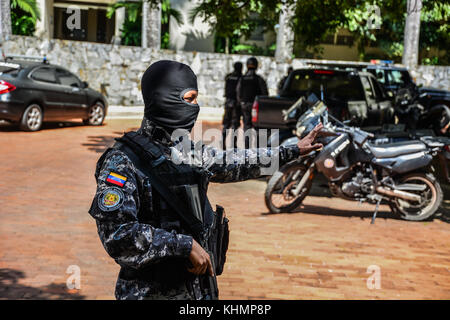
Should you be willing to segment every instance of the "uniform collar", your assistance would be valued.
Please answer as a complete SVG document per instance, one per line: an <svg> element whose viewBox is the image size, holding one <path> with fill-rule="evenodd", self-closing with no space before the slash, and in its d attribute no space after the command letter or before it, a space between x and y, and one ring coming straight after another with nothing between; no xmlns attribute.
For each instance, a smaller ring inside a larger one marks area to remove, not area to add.
<svg viewBox="0 0 450 320"><path fill-rule="evenodd" d="M160 143L165 146L169 147L173 145L173 140L172 142L171 136L165 129L160 126L157 125L145 117L144 117L140 128L137 132L146 136L150 137L155 141Z"/></svg>

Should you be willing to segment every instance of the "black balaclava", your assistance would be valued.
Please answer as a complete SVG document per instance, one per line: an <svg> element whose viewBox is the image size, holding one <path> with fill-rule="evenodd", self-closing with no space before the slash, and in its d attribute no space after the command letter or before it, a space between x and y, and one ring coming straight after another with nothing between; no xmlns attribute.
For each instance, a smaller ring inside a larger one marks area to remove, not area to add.
<svg viewBox="0 0 450 320"><path fill-rule="evenodd" d="M199 105L187 102L183 98L185 93L192 90L198 90L197 85L197 77L189 66L175 61L162 60L152 64L144 73L141 80L141 88L145 106L144 115L148 120L165 129L170 133L177 128L185 129L190 131L193 127L199 112Z"/></svg>
<svg viewBox="0 0 450 320"><path fill-rule="evenodd" d="M243 66L241 62L235 62L233 66L234 68L234 74L238 75L242 75L242 70Z"/></svg>
<svg viewBox="0 0 450 320"><path fill-rule="evenodd" d="M247 69L250 70L256 70L258 67L258 60L254 57L250 57L247 61Z"/></svg>

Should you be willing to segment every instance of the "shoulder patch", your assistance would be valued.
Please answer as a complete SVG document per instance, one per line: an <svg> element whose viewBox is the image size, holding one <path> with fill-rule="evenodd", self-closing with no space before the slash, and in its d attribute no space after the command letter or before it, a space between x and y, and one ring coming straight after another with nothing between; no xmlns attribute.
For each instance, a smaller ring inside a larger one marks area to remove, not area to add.
<svg viewBox="0 0 450 320"><path fill-rule="evenodd" d="M123 187L126 181L127 181L127 177L125 177L116 173L111 171L108 176L106 180L108 182L115 185L120 186L118 187Z"/></svg>
<svg viewBox="0 0 450 320"><path fill-rule="evenodd" d="M123 203L124 197L124 195L121 189L115 187L111 187L103 191L98 198L98 204L100 209L104 211L112 211L117 209L121 207Z"/></svg>

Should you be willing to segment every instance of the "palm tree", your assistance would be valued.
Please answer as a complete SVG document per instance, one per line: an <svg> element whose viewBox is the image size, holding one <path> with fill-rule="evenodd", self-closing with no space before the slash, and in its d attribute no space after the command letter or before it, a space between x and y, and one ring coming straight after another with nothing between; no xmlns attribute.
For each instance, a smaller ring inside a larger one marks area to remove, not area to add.
<svg viewBox="0 0 450 320"><path fill-rule="evenodd" d="M0 0L0 41L11 35L11 17L10 4L10 0Z"/></svg>
<svg viewBox="0 0 450 320"><path fill-rule="evenodd" d="M11 0L11 3L10 8L13 9L19 8L23 11L29 14L30 14L34 21L39 20L40 20L40 11L38 6L36 0ZM2 4L5 0L1 0ZM9 2L9 0L5 1Z"/></svg>
<svg viewBox="0 0 450 320"><path fill-rule="evenodd" d="M136 1L128 0L124 1L119 1L109 7L106 14L107 18L112 18L117 9L125 8L126 12L126 19L122 27L122 43L126 45L139 45L141 42L142 29L141 31L141 22L144 2L148 2L152 4L159 3L161 4L161 21L154 21L167 27L170 17L174 18L176 22L180 25L184 23L182 15L178 10L171 8L170 4L170 0L140 0ZM163 36L163 47L168 47L168 31Z"/></svg>
<svg viewBox="0 0 450 320"><path fill-rule="evenodd" d="M141 0L139 1L119 1L109 7L107 13L107 17L111 18L117 9L124 7L127 12L128 18L131 22L135 22L139 15L142 9L142 3L147 1L145 0ZM162 23L168 23L169 18L172 17L175 19L178 24L183 24L183 18L181 14L178 10L171 8L169 0L161 0L162 8L162 18L161 16Z"/></svg>

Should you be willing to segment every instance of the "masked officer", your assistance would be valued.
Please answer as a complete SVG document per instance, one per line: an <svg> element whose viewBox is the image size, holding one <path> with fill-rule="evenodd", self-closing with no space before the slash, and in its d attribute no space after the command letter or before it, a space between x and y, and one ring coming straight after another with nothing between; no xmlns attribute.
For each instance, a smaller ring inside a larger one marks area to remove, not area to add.
<svg viewBox="0 0 450 320"><path fill-rule="evenodd" d="M233 148L236 147L236 138L233 134L236 129L240 127L241 108L239 104L237 103L236 92L237 83L242 75L242 62L235 62L233 66L234 67L234 71L225 77L225 98L226 98L224 114L223 118L222 143L224 151L226 148L226 143L227 131L231 128L233 129L232 134L233 138Z"/></svg>
<svg viewBox="0 0 450 320"><path fill-rule="evenodd" d="M223 227L227 221L219 207L214 213L206 195L208 181L229 182L240 181L260 176L262 164L259 158L273 154L283 163L319 147L313 141L320 128L317 128L297 145L270 149L224 151L200 144L199 155L195 161L190 161L192 153L186 152L183 137L175 139L173 133L178 129L190 131L193 127L199 111L197 100L197 78L189 66L173 61L158 61L150 66L143 75L141 82L145 108L143 121L138 131L124 134L112 148L107 149L98 161L96 169L97 190L89 212L96 219L98 233L106 251L121 267L114 292L117 299L218 299L218 293L214 275L221 273L225 259L227 233Z"/></svg>
<svg viewBox="0 0 450 320"><path fill-rule="evenodd" d="M237 92L237 98L238 102L241 106L243 118L244 126L244 130L247 134L245 137L245 148L248 149L250 145L250 137L247 130L251 129L253 127L252 122L252 108L254 100L257 95L268 95L267 84L263 78L256 74L256 72L258 65L258 60L254 57L252 57L247 60L247 72L238 82L236 90Z"/></svg>

